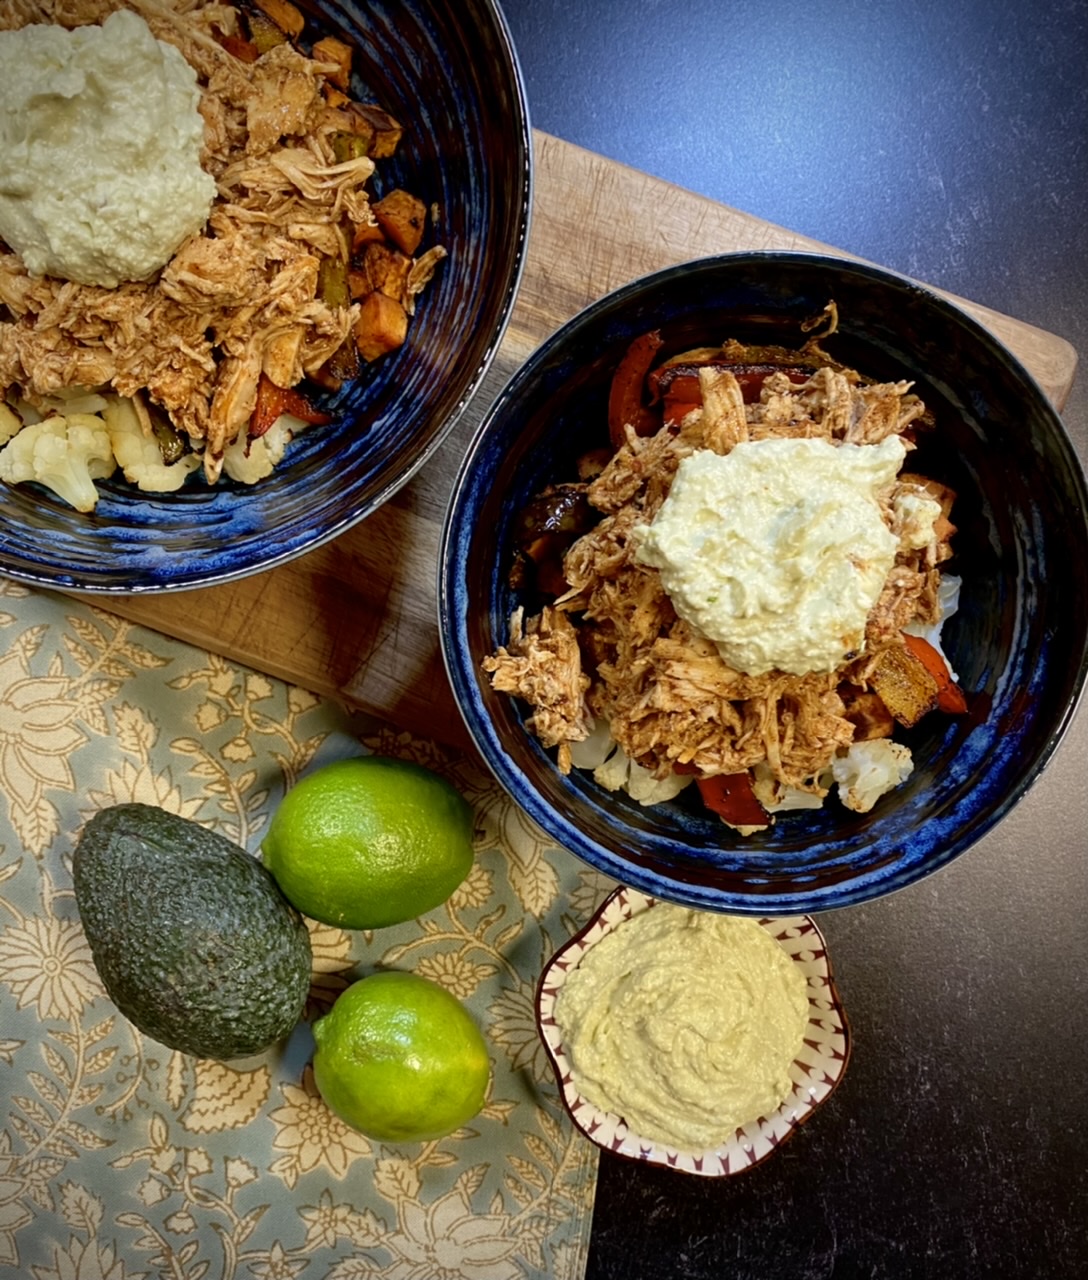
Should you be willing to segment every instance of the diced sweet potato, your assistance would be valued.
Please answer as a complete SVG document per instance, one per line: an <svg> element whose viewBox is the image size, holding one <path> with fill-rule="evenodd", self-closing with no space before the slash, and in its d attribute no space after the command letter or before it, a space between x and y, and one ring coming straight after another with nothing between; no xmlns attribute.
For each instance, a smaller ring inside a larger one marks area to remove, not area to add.
<svg viewBox="0 0 1088 1280"><path fill-rule="evenodd" d="M880 652L869 674L870 684L894 719L906 727L914 725L928 712L937 706L940 686L923 662L901 644L891 644Z"/></svg>
<svg viewBox="0 0 1088 1280"><path fill-rule="evenodd" d="M394 189L372 206L372 212L388 238L406 254L412 257L418 249L424 233L426 220L426 206L419 198L401 189Z"/></svg>
<svg viewBox="0 0 1088 1280"><path fill-rule="evenodd" d="M326 73L328 79L345 92L349 86L351 72L352 48L334 37L329 36L316 41L313 46L312 55L314 60L322 63L335 64L337 70Z"/></svg>
<svg viewBox="0 0 1088 1280"><path fill-rule="evenodd" d="M359 297L376 290L404 304L407 297L407 282L412 260L385 242L373 242L365 245L362 252L357 258L355 268L351 273L350 282L353 296Z"/></svg>
<svg viewBox="0 0 1088 1280"><path fill-rule="evenodd" d="M252 0L253 4L279 27L281 31L292 38L297 38L302 32L304 25L304 18L299 9L288 0Z"/></svg>
<svg viewBox="0 0 1088 1280"><path fill-rule="evenodd" d="M370 362L402 345L407 335L408 316L403 306L396 300L379 291L374 291L363 299L358 317L354 326L354 334L357 347L364 360Z"/></svg>
<svg viewBox="0 0 1088 1280"><path fill-rule="evenodd" d="M379 225L361 223L355 225L353 231L353 241L352 245L353 255L357 255L360 250L367 244L384 241L384 233Z"/></svg>

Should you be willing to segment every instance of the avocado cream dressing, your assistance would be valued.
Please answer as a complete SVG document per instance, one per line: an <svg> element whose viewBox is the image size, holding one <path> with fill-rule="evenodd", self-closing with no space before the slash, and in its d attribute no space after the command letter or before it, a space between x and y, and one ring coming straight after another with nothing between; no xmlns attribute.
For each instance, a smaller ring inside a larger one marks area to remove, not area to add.
<svg viewBox="0 0 1088 1280"><path fill-rule="evenodd" d="M579 1093L595 1106L622 1116L633 1133L673 1147L699 1151L717 1147L745 1123L775 1111L791 1090L790 1067L801 1048L808 1017L807 982L796 962L756 920L659 903L625 921L587 950L578 966L567 974L554 1009Z"/></svg>
<svg viewBox="0 0 1088 1280"><path fill-rule="evenodd" d="M216 193L215 180L200 167L204 132L196 74L176 48L154 38L144 18L121 9L109 15L103 24L79 26L70 31L44 22L0 33L0 237L20 256L30 273L107 287L150 277L168 261L185 238L203 228Z"/></svg>
<svg viewBox="0 0 1088 1280"><path fill-rule="evenodd" d="M892 435L877 445L832 444L819 438L782 438L738 443L726 456L702 449L682 459L668 496L650 525L636 528L637 559L656 568L677 613L717 646L724 661L735 670L758 676L775 669L794 674L833 670L864 647L866 621L892 567L900 541L885 518L882 502L890 494L906 452L901 438ZM898 511L899 522L910 521L915 546L929 538L940 507L934 502L914 499L917 509Z"/></svg>

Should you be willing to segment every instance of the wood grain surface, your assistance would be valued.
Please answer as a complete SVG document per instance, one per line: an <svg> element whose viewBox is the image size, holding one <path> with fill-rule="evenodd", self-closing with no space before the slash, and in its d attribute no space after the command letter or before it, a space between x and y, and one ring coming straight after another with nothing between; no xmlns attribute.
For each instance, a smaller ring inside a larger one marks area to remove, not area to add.
<svg viewBox="0 0 1088 1280"><path fill-rule="evenodd" d="M424 736L464 747L468 741L444 671L437 632L436 579L441 526L449 490L469 439L498 390L543 339L588 303L636 277L674 263L714 253L753 249L840 251L535 131L535 187L527 258L521 287L506 335L480 391L440 449L417 475L378 511L334 541L276 569L218 587L162 595L91 599L111 612L371 713ZM954 298L1021 358L1059 409L1065 403L1076 369L1076 353L1068 342L1043 330L960 298Z"/></svg>

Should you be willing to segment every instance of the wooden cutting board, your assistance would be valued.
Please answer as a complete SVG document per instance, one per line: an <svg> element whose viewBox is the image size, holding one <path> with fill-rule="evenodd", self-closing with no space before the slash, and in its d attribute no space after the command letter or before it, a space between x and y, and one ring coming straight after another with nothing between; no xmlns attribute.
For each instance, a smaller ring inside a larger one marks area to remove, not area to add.
<svg viewBox="0 0 1088 1280"><path fill-rule="evenodd" d="M161 596L110 597L109 611L387 719L408 731L464 746L467 738L446 677L439 648L436 611L437 555L446 500L461 457L485 410L507 379L544 338L588 303L635 277L677 262L719 252L771 249L842 252L613 162L538 131L534 133L536 171L532 221L523 280L505 339L475 401L429 463L386 505L335 541L276 569L218 587ZM1077 354L1067 341L1040 329L955 297L1021 359L1060 409L1073 382Z"/></svg>

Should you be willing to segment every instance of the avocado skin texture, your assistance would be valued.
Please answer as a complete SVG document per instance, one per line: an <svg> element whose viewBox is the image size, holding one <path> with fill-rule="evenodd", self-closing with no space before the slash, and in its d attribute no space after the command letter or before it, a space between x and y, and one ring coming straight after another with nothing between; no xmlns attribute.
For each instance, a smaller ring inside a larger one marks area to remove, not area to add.
<svg viewBox="0 0 1088 1280"><path fill-rule="evenodd" d="M286 1037L298 1022L310 985L312 954L308 931L300 913L288 903L265 866L233 842L195 822L150 805L131 803L104 808L86 823L73 854L73 874L76 901L97 970L113 1003L139 1030L165 1046L201 1058L226 1060L256 1054Z"/></svg>

